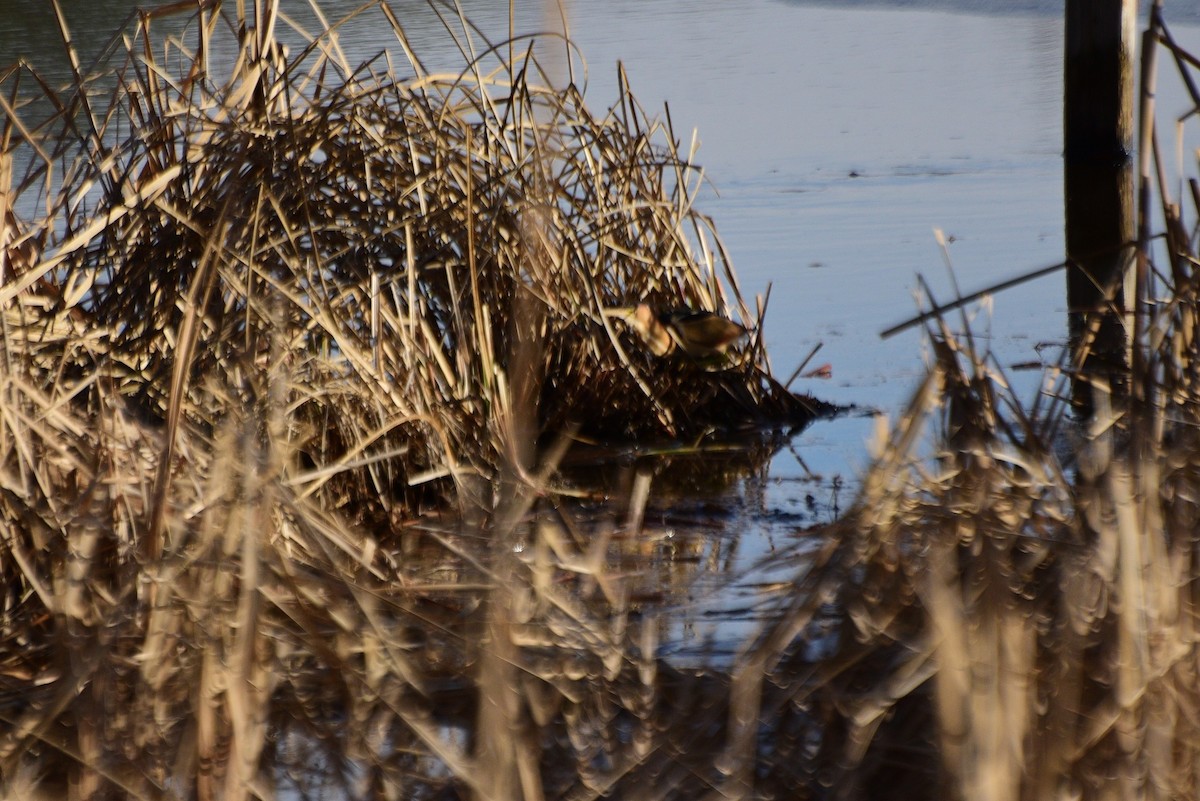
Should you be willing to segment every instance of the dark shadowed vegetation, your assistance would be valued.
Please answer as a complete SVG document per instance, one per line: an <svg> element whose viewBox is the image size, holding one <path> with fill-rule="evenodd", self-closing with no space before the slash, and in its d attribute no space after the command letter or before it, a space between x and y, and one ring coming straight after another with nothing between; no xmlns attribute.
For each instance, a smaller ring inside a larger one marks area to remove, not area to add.
<svg viewBox="0 0 1200 801"><path fill-rule="evenodd" d="M155 39L153 14L140 17L100 79L82 69L63 91L20 63L0 75L0 269L0 519L0 788L12 798L906 798L1195 797L1200 732L1194 595L1200 464L1197 370L1196 192L1176 203L1149 126L1142 181L1157 192L1163 235L1143 234L1129 393L1095 387L1096 415L1074 419L1064 383L1083 379L1068 362L1047 374L1043 397L1023 405L984 349L944 314L932 319L930 372L903 416L881 430L858 500L835 524L806 532L812 546L790 582L758 602L769 624L729 662L688 668L659 656L670 603L683 602L697 559L684 537L666 547L646 517L667 468L703 493L761 465L788 430L827 410L775 382L756 331L764 310L748 308L712 222L693 206L700 174L665 120L647 115L627 87L609 111L591 112L571 76L546 75L526 39L493 45L450 9L446 29L464 43L463 71L428 74L387 4L363 8L396 31L396 53L350 62L328 29L301 52L287 52L273 32L287 22L269 2L254 16L206 2L179 39ZM751 330L717 358L695 359L683 346L651 348L612 311L640 305L717 311ZM1196 63L1155 19L1151 36L1184 71ZM236 59L213 63L220 42Z"/></svg>

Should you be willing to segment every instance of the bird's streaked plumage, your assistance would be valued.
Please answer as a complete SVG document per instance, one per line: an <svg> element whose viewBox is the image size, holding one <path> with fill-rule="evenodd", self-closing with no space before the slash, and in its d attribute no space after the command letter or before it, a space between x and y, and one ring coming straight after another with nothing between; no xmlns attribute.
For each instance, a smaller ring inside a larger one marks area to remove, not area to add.
<svg viewBox="0 0 1200 801"><path fill-rule="evenodd" d="M634 306L605 309L605 314L623 321L637 333L653 355L666 356L677 349L693 359L701 360L724 354L729 346L749 333L745 327L720 315L707 311L685 310L657 311L643 303Z"/></svg>

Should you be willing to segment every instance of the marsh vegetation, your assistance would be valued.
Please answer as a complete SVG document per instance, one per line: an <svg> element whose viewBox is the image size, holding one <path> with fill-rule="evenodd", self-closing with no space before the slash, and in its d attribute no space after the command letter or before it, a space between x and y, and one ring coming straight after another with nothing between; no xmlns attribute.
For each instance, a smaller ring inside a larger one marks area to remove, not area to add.
<svg viewBox="0 0 1200 801"><path fill-rule="evenodd" d="M627 85L607 111L591 110L572 79L570 42L558 40L566 74L544 69L530 38L491 43L451 8L442 11L464 54L461 72L429 73L386 3L361 9L395 31L396 49L358 64L341 53L335 23L296 53L279 44L280 8L201 3L179 37L158 38L156 13L142 14L96 68L80 66L64 91L21 63L0 74L0 305L0 517L0 785L10 798L319 798L1194 797L1199 737L1194 593L1198 482L1195 240L1159 161L1145 161L1164 221L1162 235L1143 238L1130 393L1095 387L1096 415L1075 420L1065 383L1085 379L1067 362L1046 374L1046 392L1029 408L1008 392L1004 373L971 335L932 317L930 371L903 417L881 428L859 497L836 522L803 532L810 545L791 578L758 599L763 631L725 664L682 666L660 655L665 620L655 602L687 586L695 561L684 540L665 547L647 522L666 452L708 488L760 463L794 428L829 410L774 379L758 333L765 308L744 298L714 223L693 205L701 174L665 115L647 114ZM749 334L701 358L678 344L651 348L613 309L703 309L739 322ZM1185 71L1196 63L1155 19L1153 36ZM661 578L656 600L641 575Z"/></svg>

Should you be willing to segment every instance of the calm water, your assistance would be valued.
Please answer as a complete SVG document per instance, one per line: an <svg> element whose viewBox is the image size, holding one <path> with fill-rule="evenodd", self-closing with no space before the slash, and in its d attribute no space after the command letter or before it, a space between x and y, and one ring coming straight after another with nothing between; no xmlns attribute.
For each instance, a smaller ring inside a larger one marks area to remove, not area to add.
<svg viewBox="0 0 1200 801"><path fill-rule="evenodd" d="M624 62L635 94L648 110L668 101L676 131L685 140L695 129L710 188L700 207L715 218L748 295L772 291L764 335L778 375L787 376L817 343L823 346L812 364L830 363L832 380L800 380L793 386L829 400L895 413L923 372L922 336L912 331L881 342L879 331L915 313L916 274L923 274L943 302L954 295L933 230L946 231L957 281L965 293L1060 260L1063 256L1061 162L1062 3L1017 0L1007 3L804 3L773 0L607 0L601 4L566 0L570 34L587 61L590 104L604 109L616 99L616 63ZM850 499L874 420L852 417L815 425L775 460L767 481L748 484L727 523L738 547L725 540L710 547L727 568L743 571L767 554L792 548L802 530ZM1003 293L976 320L1002 365L1056 358L1065 335L1063 276L1054 275ZM441 25L421 0L393 3L417 51L433 67L461 64ZM54 39L24 23L22 14L41 5L27 1L4 3L9 12L0 23L0 62L46 50ZM374 16L344 29L340 40L355 61L396 45ZM498 40L509 23L507 0L462 2L468 16ZM683 641L704 642L718 626L698 596L679 632ZM562 30L558 13L529 2L518 9L518 31ZM72 4L73 28L93 32L125 15L86 18L88 4ZM1010 375L1025 398L1039 390L1037 371ZM1163 86L1160 102L1169 111L1183 106L1179 88ZM1175 3L1167 19L1198 18L1193 3ZM337 18L358 2L324 2L328 17ZM741 596L724 591L710 605L739 605ZM1196 28L1179 28L1183 41L1200 41ZM752 571L752 583L780 577ZM733 631L726 615L721 637Z"/></svg>
<svg viewBox="0 0 1200 801"><path fill-rule="evenodd" d="M873 407L890 414L901 408L924 371L921 335L916 330L882 341L879 331L915 313L916 274L923 274L943 301L954 296L933 228L955 238L950 250L959 283L965 292L1062 259L1061 118L1062 22L1055 14L1015 14L1001 17L920 10L751 2L732 6L719 0L696 0L690 3L618 3L613 16L590 14L583 3L572 4L573 33L590 61L593 97L616 92L607 65L621 57L640 98L666 98L681 136L695 126L702 144L699 155L714 189L706 206L715 217L747 293L772 291L765 336L777 373L787 376L817 343L823 346L812 362L832 365L832 380L799 380L795 387L836 402ZM850 501L876 421L851 417L812 426L775 460L758 509L743 520L743 564L786 543L788 530L821 518L832 502ZM1004 364L1034 360L1042 343L1061 343L1066 333L1062 277L1052 276L995 298L993 316L979 319ZM1040 376L1029 372L1013 375L1027 397L1037 390Z"/></svg>

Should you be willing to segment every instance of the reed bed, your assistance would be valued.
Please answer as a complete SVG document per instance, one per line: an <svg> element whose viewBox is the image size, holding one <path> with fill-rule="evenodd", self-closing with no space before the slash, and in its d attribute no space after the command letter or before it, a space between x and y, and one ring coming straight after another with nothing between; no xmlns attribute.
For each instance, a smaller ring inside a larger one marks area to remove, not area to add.
<svg viewBox="0 0 1200 801"><path fill-rule="evenodd" d="M943 312L932 314L928 332L932 356L929 375L895 425L880 428L874 459L855 507L828 531L828 545L801 575L779 618L745 649L731 685L730 733L722 755L722 797L782 797L802 786L810 797L1014 799L1081 798L1191 798L1200 793L1200 702L1197 545L1200 532L1196 312L1200 300L1195 219L1200 219L1196 179L1189 179L1191 212L1173 194L1153 122L1154 78L1143 76L1140 213L1146 222L1135 248L1139 270L1136 300L1123 319L1131 339L1128 376L1095 375L1078 369L1089 342L1046 373L1042 395L1030 404L1015 397L1001 367L971 334L969 325ZM1146 65L1166 54L1192 88L1198 60L1176 43L1156 6L1144 42ZM1089 382L1094 413L1079 417L1072 406L1071 382ZM1156 213L1163 233L1151 234Z"/></svg>
<svg viewBox="0 0 1200 801"><path fill-rule="evenodd" d="M291 54L272 30L287 21L270 2L251 20L203 3L188 31L156 56L152 13L139 18L105 104L81 66L69 92L55 92L26 64L3 73L0 491L0 793L11 798L907 798L1196 797L1198 756L1195 594L1198 479L1195 238L1151 160L1167 235L1144 239L1129 393L1096 385L1091 419L1073 418L1065 384L1086 378L1068 361L1047 373L1043 397L1023 405L993 359L943 313L931 319L931 371L906 412L880 435L858 502L834 524L807 532L814 546L792 582L763 605L771 621L731 664L684 670L658 654L668 619L641 599L630 572L668 564L646 515L661 467L641 451L605 491L626 499L616 507L578 500L579 442L710 442L711 434L806 421L817 407L775 383L754 337L719 368L649 355L602 310L635 302L707 308L753 323L711 222L691 206L700 175L666 123L649 119L627 88L610 111L593 117L574 83L556 89L520 41L493 46L456 14L446 18L484 54L455 75L427 73L388 5L364 7L394 28L405 61L346 62L332 28ZM1156 13L1149 36L1187 70L1197 61L1177 46ZM206 54L232 36L238 58L223 76ZM685 586L695 554L686 553L663 584ZM752 470L774 442L740 454ZM31 85L43 104L21 105Z"/></svg>
<svg viewBox="0 0 1200 801"><path fill-rule="evenodd" d="M604 115L592 115L576 85L551 86L527 42L469 45L481 53L459 74L429 74L410 50L402 27L386 4L367 10L394 29L407 63L395 65L386 54L357 65L344 60L333 29L293 55L272 34L279 12L270 5L259 22L226 19L220 4L203 5L187 38L172 39L157 57L150 16L141 18L126 61L103 75L117 87L102 105L82 72L68 94L52 92L28 66L16 65L4 85L16 97L31 84L58 113L34 122L10 107L4 140L25 158L21 175L9 177L10 279L4 291L10 347L35 385L77 404L114 405L151 424L165 424L170 449L193 429L207 432L228 407L252 408L278 396L287 404L284 434L300 465L288 476L301 492L363 517L471 496L472 489L497 477L512 402L536 405L533 439L543 443L576 426L599 441L692 440L711 430L803 422L812 412L770 378L761 347L750 341L719 371L649 356L624 326L614 324L601 310L638 302L718 311L754 326L712 222L692 207L701 174L667 122L647 118L628 88ZM245 28L233 67L210 63L208 53Z"/></svg>
<svg viewBox="0 0 1200 801"><path fill-rule="evenodd" d="M616 775L628 775L655 747L656 626L639 622L625 583L601 570L639 528L652 472L632 466L626 483L640 500L616 517L556 507L576 489L555 468L576 444L702 443L749 434L752 445L812 418L814 407L773 380L756 336L715 365L653 355L603 310L637 303L714 310L756 328L712 222L692 206L702 176L666 121L648 117L625 84L615 106L595 116L574 81L555 87L525 39L493 45L454 8L439 9L467 67L450 75L427 71L387 3L359 9L395 31L398 53L350 64L331 25L293 54L275 33L289 22L278 2L235 7L201 1L179 36L157 39L153 31L180 6L139 14L93 68L81 65L63 9L53 4L75 77L62 91L25 62L0 72L0 298L3 354L0 411L0 582L0 794L7 798L498 797L596 791L615 780L600 765L632 737L640 754Z"/></svg>

